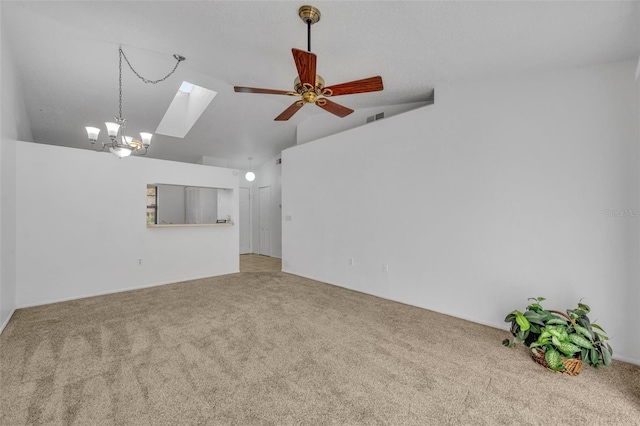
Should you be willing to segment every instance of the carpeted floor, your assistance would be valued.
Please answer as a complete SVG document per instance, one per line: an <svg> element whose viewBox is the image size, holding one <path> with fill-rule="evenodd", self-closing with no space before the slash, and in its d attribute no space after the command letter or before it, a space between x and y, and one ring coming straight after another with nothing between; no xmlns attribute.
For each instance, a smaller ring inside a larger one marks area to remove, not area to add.
<svg viewBox="0 0 640 426"><path fill-rule="evenodd" d="M526 348L508 349L500 345L507 332L283 273L263 273L243 273L31 308L17 311L0 338L0 425L289 425L368 425L383 424L406 425L640 425L640 367L616 361L607 369L595 370L585 366L577 378L551 373L530 360Z"/></svg>

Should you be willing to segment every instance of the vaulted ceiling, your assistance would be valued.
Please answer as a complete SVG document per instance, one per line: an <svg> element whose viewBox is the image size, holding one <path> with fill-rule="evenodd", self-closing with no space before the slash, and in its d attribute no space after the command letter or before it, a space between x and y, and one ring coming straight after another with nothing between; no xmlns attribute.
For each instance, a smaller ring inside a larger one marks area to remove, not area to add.
<svg viewBox="0 0 640 426"><path fill-rule="evenodd" d="M183 80L219 93L184 139L155 134L148 156L191 163L203 156L227 159L230 167L247 168L247 156L255 157L254 165L295 144L297 125L327 112L308 104L287 123L272 120L293 102L291 97L235 93L233 85L291 90L296 73L290 48L307 48L307 28L298 16L298 7L309 3L321 9L321 21L312 27L312 51L318 55L318 72L329 85L377 75L383 76L385 91L339 97L335 101L354 109L424 101L439 84L639 58L639 2L499 2L299 1L1 1L2 32L12 50L21 79L34 141L88 149L85 125L101 127L118 113L118 46L122 47L137 72L149 79L162 78L174 65L173 53L187 57L172 77L157 85L145 84L124 67L123 72L123 112L133 133L146 129L155 130Z"/></svg>

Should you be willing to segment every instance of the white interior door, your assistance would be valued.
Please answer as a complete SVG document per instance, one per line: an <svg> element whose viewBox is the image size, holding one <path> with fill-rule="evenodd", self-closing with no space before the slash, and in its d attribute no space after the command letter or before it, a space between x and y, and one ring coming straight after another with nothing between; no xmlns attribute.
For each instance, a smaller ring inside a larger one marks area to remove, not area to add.
<svg viewBox="0 0 640 426"><path fill-rule="evenodd" d="M239 248L240 254L246 254L251 252L250 219L250 188L239 187L239 225Z"/></svg>
<svg viewBox="0 0 640 426"><path fill-rule="evenodd" d="M271 200L270 187L261 187L259 190L260 197L259 212L260 217L259 220L260 231L259 254L263 255L270 256L270 216Z"/></svg>

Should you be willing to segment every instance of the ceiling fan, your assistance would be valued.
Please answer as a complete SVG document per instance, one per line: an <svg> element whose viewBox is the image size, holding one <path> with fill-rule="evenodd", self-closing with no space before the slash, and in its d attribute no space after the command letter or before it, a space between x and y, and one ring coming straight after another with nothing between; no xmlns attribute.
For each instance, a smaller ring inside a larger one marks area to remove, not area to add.
<svg viewBox="0 0 640 426"><path fill-rule="evenodd" d="M294 80L294 91L277 90L239 86L234 86L235 92L244 93L273 94L301 97L274 119L277 121L285 121L289 119L301 108L307 103L312 103L329 112L341 118L350 114L355 111L336 103L327 98L335 96L379 91L383 90L382 78L378 76L368 78L325 87L323 78L316 74L316 55L311 52L311 26L320 20L320 11L312 6L307 5L300 7L298 13L300 18L307 24L308 34L308 51L292 48L294 61L298 72L298 77Z"/></svg>

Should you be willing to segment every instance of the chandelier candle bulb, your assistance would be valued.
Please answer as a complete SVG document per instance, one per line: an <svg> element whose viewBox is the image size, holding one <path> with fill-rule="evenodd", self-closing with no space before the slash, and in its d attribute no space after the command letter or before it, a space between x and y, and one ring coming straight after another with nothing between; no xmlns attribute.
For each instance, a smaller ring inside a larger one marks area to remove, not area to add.
<svg viewBox="0 0 640 426"><path fill-rule="evenodd" d="M144 147L149 147L153 135L151 133L141 132L140 134L142 142Z"/></svg>
<svg viewBox="0 0 640 426"><path fill-rule="evenodd" d="M97 141L100 130L99 128L91 127L86 127L87 134L90 141Z"/></svg>
<svg viewBox="0 0 640 426"><path fill-rule="evenodd" d="M105 126L106 126L109 137L112 139L116 138L120 127L120 124L112 122L105 122Z"/></svg>

